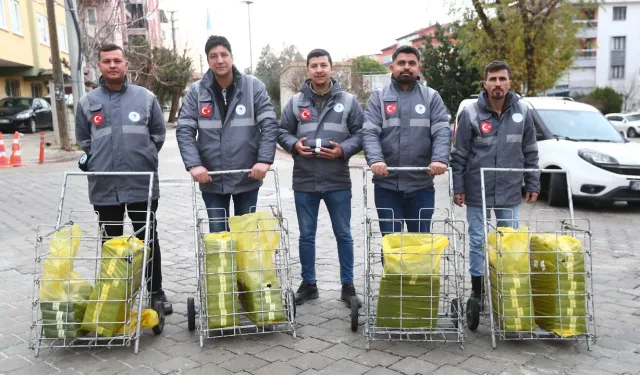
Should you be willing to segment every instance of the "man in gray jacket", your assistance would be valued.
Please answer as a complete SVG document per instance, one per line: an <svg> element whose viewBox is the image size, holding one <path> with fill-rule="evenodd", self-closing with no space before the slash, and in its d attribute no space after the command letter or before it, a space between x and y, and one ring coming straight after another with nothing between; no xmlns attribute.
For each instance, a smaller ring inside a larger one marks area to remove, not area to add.
<svg viewBox="0 0 640 375"><path fill-rule="evenodd" d="M296 209L300 233L299 248L302 282L295 296L297 305L309 299L319 298L315 275L315 242L320 201L324 200L328 210L337 242L342 288L341 298L350 308L352 298L357 298L353 282L354 250L350 227L351 209L351 184L348 160L361 150L361 134L363 114L356 98L342 89L337 81L332 78L332 61L328 51L316 48L307 55L307 72L309 76L300 89L287 103L282 113L278 141L282 148L292 154L294 159L293 182Z"/></svg>
<svg viewBox="0 0 640 375"><path fill-rule="evenodd" d="M79 101L76 114L76 140L88 157L86 165L89 172L154 172L150 237L154 247L147 269L147 275L150 279L147 285L152 297L152 305L159 301L163 302L165 314L172 314L172 306L168 301L162 288L161 256L158 238L156 214L159 196L158 167L158 153L164 144L166 131L163 113L155 96L147 89L128 83L126 76L128 62L121 47L113 44L106 44L100 48L98 66L101 72L100 87L91 91ZM136 232L145 225L149 185L149 179L145 177L103 176L89 176L89 198L99 216L99 220L109 238L123 235L122 221L126 210ZM144 241L145 232L141 231L137 236Z"/></svg>
<svg viewBox="0 0 640 375"><path fill-rule="evenodd" d="M451 135L446 108L438 92L428 87L419 84L417 80L422 67L419 52L411 46L402 46L394 52L390 68L392 72L392 83L373 92L366 107L363 129L363 145L366 159L374 174L374 197L380 224L380 229L383 235L394 232L401 232L405 221L409 232L430 232L430 223L433 213L435 194L433 177L447 172L450 147ZM430 167L429 171L389 172L388 167Z"/></svg>
<svg viewBox="0 0 640 375"><path fill-rule="evenodd" d="M532 115L527 105L521 101L510 89L510 67L503 61L494 61L485 67L484 78L484 89L479 96L478 101L465 107L459 116L454 146L451 153L451 166L453 171L454 199L458 206L467 205L467 214L470 248L470 266L469 271L472 278L472 297L480 301L483 293L483 218L480 168L493 168L538 169L538 151ZM497 219L497 225L518 228L523 173L515 172L485 172L485 195L488 218L492 209ZM528 204L536 202L540 188L538 172L524 173L526 195L525 199Z"/></svg>
<svg viewBox="0 0 640 375"><path fill-rule="evenodd" d="M274 160L278 125L275 112L264 84L253 76L240 73L233 64L231 47L227 39L221 36L212 36L206 41L205 50L210 68L202 79L192 84L184 100L178 120L176 135L182 158L186 168L200 187L210 222L210 232L227 231L230 201L233 197L235 215L247 214L256 206L259 189L267 172ZM251 169L248 175L241 174L210 176L208 171L236 170Z"/></svg>

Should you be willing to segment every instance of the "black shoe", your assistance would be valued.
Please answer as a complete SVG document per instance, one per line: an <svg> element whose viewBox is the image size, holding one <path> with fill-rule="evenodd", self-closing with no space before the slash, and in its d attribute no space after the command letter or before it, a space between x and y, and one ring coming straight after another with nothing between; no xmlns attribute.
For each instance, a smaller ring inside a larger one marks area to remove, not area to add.
<svg viewBox="0 0 640 375"><path fill-rule="evenodd" d="M362 304L356 293L353 283L346 283L342 285L341 300L342 300L346 303L347 307L351 308L351 302L353 297L357 298L358 303L358 307L359 309L362 305Z"/></svg>
<svg viewBox="0 0 640 375"><path fill-rule="evenodd" d="M164 311L165 315L169 315L173 313L172 305L168 300L163 290L160 290L152 292L151 299L151 304L152 308L154 306L156 302L162 302L163 304Z"/></svg>
<svg viewBox="0 0 640 375"><path fill-rule="evenodd" d="M480 307L481 313L484 309L484 283L483 276L472 276L471 279L472 287L472 291L470 297L477 300Z"/></svg>
<svg viewBox="0 0 640 375"><path fill-rule="evenodd" d="M298 306L310 299L317 299L319 295L318 289L316 283L310 285L307 281L303 281L295 294L295 301Z"/></svg>

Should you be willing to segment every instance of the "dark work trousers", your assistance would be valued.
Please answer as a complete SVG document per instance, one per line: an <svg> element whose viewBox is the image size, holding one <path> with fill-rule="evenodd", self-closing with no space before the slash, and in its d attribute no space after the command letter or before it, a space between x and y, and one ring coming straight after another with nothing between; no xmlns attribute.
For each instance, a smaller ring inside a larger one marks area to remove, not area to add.
<svg viewBox="0 0 640 375"><path fill-rule="evenodd" d="M120 237L123 233L123 224L117 224L124 220L125 208L128 210L128 215L132 222L134 230L136 232L145 226L146 220L147 202L138 202L111 206L98 206L94 205L94 209L98 212L99 216L100 226L104 225L107 238ZM146 271L146 278L150 274L152 275L147 284L147 290L151 292L162 290L161 255L157 232L157 221L155 215L158 205L158 200L153 200L151 206L152 214L150 218L150 224L153 230L150 234L150 239L153 244L153 253L148 261ZM141 230L136 237L143 241L145 236L145 231Z"/></svg>

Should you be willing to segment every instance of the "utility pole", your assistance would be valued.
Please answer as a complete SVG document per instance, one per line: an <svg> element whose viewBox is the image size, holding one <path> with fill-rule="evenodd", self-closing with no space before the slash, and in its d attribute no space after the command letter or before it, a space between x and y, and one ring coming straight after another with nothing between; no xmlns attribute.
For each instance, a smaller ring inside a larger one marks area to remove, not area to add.
<svg viewBox="0 0 640 375"><path fill-rule="evenodd" d="M46 0L46 5L50 38L50 42L52 62L54 87L55 103L57 115L59 136L61 144L61 148L66 151L71 151L72 147L70 143L66 119L65 96L61 62L60 58L56 19L55 16L55 9L54 0Z"/></svg>
<svg viewBox="0 0 640 375"><path fill-rule="evenodd" d="M171 20L170 18L171 24L172 39L173 45L173 54L177 56L176 37L175 31L176 31L175 25L175 21L176 21L173 16L176 11L169 11L169 12L171 15Z"/></svg>
<svg viewBox="0 0 640 375"><path fill-rule="evenodd" d="M66 19L68 43L69 43L69 52L72 80L72 88L74 112L75 114L78 102L85 95L84 80L84 70L83 55L80 49L80 44L79 37L80 33L77 14L77 4L76 0L65 0Z"/></svg>
<svg viewBox="0 0 640 375"><path fill-rule="evenodd" d="M254 2L250 0L246 0L241 2L247 4L248 14L248 21L249 35L250 55L250 60L251 74L253 74L253 68L252 47L252 41L251 30L250 9L250 5Z"/></svg>

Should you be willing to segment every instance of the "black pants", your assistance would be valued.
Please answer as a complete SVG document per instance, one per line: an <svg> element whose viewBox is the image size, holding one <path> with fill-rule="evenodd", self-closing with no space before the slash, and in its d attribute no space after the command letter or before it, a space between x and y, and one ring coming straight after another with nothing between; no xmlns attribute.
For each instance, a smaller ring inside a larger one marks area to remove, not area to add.
<svg viewBox="0 0 640 375"><path fill-rule="evenodd" d="M132 222L134 231L140 230L146 223L147 202L138 202L111 206L98 206L94 205L94 209L98 212L99 216L100 226L104 223L104 227L107 237L111 238L123 235L123 225L118 223L123 222L125 211L125 207L128 211L128 215ZM158 205L158 200L152 200L151 209L153 214L150 219L152 231L150 234L150 239L153 243L153 252L147 264L146 273L146 278L151 275L147 283L147 290L151 292L162 290L161 255L157 232L157 221L155 216ZM143 230L138 233L136 237L143 241L145 236L145 231Z"/></svg>

